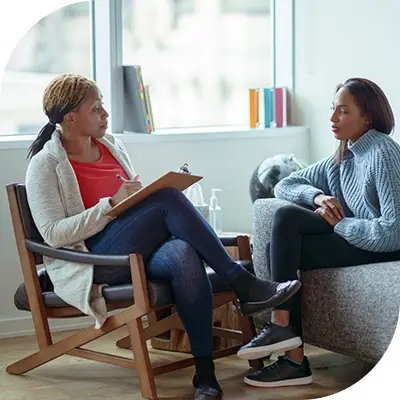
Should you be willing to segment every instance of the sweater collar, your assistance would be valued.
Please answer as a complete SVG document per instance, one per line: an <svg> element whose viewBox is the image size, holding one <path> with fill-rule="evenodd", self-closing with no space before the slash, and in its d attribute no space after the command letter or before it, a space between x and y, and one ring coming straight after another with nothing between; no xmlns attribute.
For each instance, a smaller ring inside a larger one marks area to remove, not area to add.
<svg viewBox="0 0 400 400"><path fill-rule="evenodd" d="M366 153L370 150L372 146L380 136L383 134L375 130L371 129L361 136L355 143L351 144L349 144L348 148L351 153L355 156L361 156Z"/></svg>
<svg viewBox="0 0 400 400"><path fill-rule="evenodd" d="M45 143L44 147L45 151L53 155L59 162L67 160L68 158L67 154L62 144L61 137L61 131L57 128L52 135L50 140ZM106 133L105 137L97 139L102 143L110 150L113 150L110 141L111 135L107 134Z"/></svg>

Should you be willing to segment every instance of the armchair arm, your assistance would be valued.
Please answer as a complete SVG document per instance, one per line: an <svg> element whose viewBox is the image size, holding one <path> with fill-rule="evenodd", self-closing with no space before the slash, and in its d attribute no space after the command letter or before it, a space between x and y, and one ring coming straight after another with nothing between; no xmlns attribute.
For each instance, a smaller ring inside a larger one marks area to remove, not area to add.
<svg viewBox="0 0 400 400"><path fill-rule="evenodd" d="M256 275L264 279L268 279L270 278L268 269L269 261L267 254L268 250L267 246L271 239L272 222L275 212L280 208L291 203L287 201L273 198L269 198L267 199L260 199L256 200L253 206L253 258Z"/></svg>
<svg viewBox="0 0 400 400"><path fill-rule="evenodd" d="M80 263L97 265L112 266L130 266L129 255L117 256L102 255L96 254L61 248L59 249L53 248L45 244L36 241L25 239L26 248L29 250L40 255L62 260Z"/></svg>

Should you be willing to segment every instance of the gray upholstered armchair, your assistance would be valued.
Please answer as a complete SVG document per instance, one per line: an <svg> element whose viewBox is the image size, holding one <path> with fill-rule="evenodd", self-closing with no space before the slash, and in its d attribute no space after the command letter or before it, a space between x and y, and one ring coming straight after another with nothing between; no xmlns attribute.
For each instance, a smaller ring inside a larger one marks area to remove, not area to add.
<svg viewBox="0 0 400 400"><path fill-rule="evenodd" d="M305 342L370 363L377 363L388 347L395 331L399 315L400 293L400 261L342 268L324 269L309 271L301 273L303 300L302 304L303 326ZM257 275L264 278L268 277L266 245L270 240L271 228L274 212L280 207L288 202L276 199L259 199L254 203L253 214L253 257L255 270ZM270 317L265 313L257 316L258 326Z"/></svg>

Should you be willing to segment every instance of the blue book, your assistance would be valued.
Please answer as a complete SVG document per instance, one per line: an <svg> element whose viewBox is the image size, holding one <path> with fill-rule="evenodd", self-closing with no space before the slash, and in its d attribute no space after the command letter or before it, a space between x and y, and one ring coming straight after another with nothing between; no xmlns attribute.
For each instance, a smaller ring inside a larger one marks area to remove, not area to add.
<svg viewBox="0 0 400 400"><path fill-rule="evenodd" d="M271 127L271 124L274 120L274 88L264 88L264 120L265 128L267 128Z"/></svg>

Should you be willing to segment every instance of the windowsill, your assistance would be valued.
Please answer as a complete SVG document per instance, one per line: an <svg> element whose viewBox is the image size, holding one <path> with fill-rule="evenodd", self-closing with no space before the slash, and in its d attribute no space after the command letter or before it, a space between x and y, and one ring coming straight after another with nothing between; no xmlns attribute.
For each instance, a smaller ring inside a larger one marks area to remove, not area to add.
<svg viewBox="0 0 400 400"><path fill-rule="evenodd" d="M273 137L303 133L309 129L302 126L291 126L280 128L265 128L249 129L248 127L232 126L224 126L222 127L206 127L174 129L167 129L149 134L141 133L133 133L117 134L116 136L125 143L175 142L215 140L247 139L265 137ZM28 148L37 135L0 135L0 150L7 149L21 149Z"/></svg>

